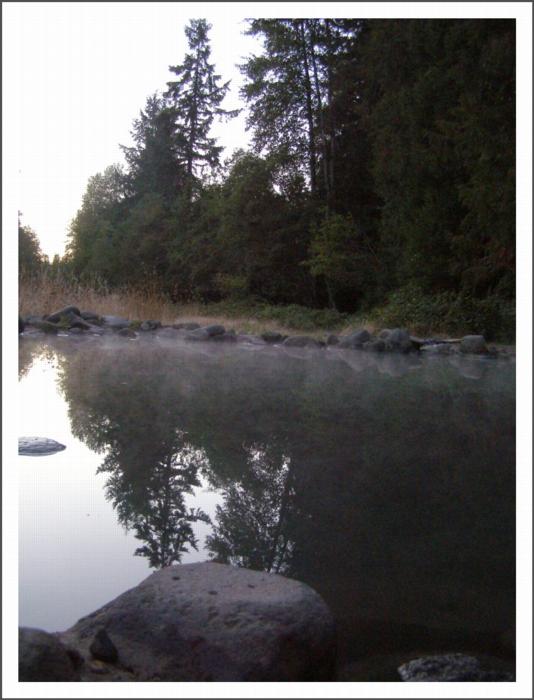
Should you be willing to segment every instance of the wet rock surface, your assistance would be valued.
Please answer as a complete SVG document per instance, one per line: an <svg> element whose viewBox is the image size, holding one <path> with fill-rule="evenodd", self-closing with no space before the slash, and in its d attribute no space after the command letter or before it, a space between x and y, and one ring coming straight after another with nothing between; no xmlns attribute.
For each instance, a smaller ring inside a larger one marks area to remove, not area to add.
<svg viewBox="0 0 534 700"><path fill-rule="evenodd" d="M117 648L121 668L98 674L86 662L83 680L122 680L127 672L134 681L324 681L333 679L335 663L335 630L332 615L320 596L307 585L277 575L208 562L167 567L153 574L139 585L75 624L60 636L61 640L77 649L87 661L91 659L95 636L103 629Z"/></svg>
<svg viewBox="0 0 534 700"><path fill-rule="evenodd" d="M487 668L476 657L456 653L417 658L402 665L398 669L401 680L409 682L464 682L513 681L514 677L512 673L505 671Z"/></svg>
<svg viewBox="0 0 534 700"><path fill-rule="evenodd" d="M52 439L40 437L20 437L18 443L18 455L35 456L44 456L53 454L66 449L66 446Z"/></svg>
<svg viewBox="0 0 534 700"><path fill-rule="evenodd" d="M19 629L19 682L69 682L81 680L79 671L80 663L79 657L60 642L57 636L37 629L24 627Z"/></svg>

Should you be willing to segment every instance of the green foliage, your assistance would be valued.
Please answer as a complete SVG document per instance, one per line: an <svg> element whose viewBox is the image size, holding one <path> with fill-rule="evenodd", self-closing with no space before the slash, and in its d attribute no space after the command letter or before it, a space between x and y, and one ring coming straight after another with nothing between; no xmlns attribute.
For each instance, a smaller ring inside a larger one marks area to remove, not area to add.
<svg viewBox="0 0 534 700"><path fill-rule="evenodd" d="M44 261L44 257L42 253L37 235L29 226L22 226L20 219L20 214L19 212L18 233L18 247L19 269L19 274L29 274L34 273L40 270Z"/></svg>
<svg viewBox="0 0 534 700"><path fill-rule="evenodd" d="M372 316L373 321L386 327L407 327L424 334L438 330L452 334L475 333L483 334L487 340L509 341L515 338L515 304L497 295L491 295L483 299L478 299L465 293L443 292L433 295L425 294L418 285L410 284L396 291L390 295L386 306L375 310Z"/></svg>
<svg viewBox="0 0 534 700"><path fill-rule="evenodd" d="M96 275L112 286L156 284L174 300L253 302L268 309L280 304L284 320L290 308L329 308L360 315L390 300L387 308L430 328L437 317L451 329L469 323L495 334L513 333L512 309L515 290L515 28L510 20L431 20L251 19L246 32L262 40L262 48L240 66L245 79L241 94L248 107L247 126L252 135L252 152L237 150L221 170L220 148L210 133L214 120L235 115L221 106L229 88L210 61L209 23L193 19L186 28L188 48L164 94L153 94L133 124L131 147L123 147L127 168L113 166L90 178L81 207L72 223L62 272L87 279ZM29 265L36 261L35 240L25 234ZM301 310L289 322L302 323Z"/></svg>

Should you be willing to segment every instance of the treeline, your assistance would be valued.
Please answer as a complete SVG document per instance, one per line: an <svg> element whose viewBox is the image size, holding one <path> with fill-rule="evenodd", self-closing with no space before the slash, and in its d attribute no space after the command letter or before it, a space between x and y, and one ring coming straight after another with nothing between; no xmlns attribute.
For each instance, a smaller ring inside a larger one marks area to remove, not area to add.
<svg viewBox="0 0 534 700"><path fill-rule="evenodd" d="M78 277L97 275L111 285L141 285L154 278L174 300L217 301L224 299L251 299L273 304L294 304L352 312L364 311L395 299L402 304L429 298L462 308L492 308L498 314L513 307L515 284L515 21L492 19L424 20L288 19L249 19L247 32L261 40L262 49L239 66L245 78L241 93L252 140L251 151L239 150L222 164L220 147L210 133L214 120L236 116L223 106L229 88L210 61L209 24L201 19L191 21L185 30L189 47L181 64L171 67L172 78L162 92L150 96L132 127L133 146L123 148L126 166L113 165L90 179L81 207L71 224L68 249L61 265Z"/></svg>

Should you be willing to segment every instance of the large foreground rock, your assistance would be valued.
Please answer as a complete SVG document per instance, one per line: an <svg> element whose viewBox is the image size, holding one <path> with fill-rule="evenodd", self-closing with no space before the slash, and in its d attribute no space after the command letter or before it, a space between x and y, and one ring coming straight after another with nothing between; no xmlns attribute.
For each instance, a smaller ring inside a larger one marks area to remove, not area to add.
<svg viewBox="0 0 534 700"><path fill-rule="evenodd" d="M56 636L41 630L30 628L19 628L19 682L69 682L81 680L78 669L79 665L77 655L63 645Z"/></svg>
<svg viewBox="0 0 534 700"><path fill-rule="evenodd" d="M78 649L88 662L84 668L90 668L90 647L101 630L105 630L118 652L117 670L128 669L135 681L325 681L333 679L335 656L335 631L332 615L320 596L305 584L276 575L207 562L167 567L153 574L140 584L80 621L60 636L64 641ZM89 675L85 680L98 680ZM112 680L109 675L99 680Z"/></svg>

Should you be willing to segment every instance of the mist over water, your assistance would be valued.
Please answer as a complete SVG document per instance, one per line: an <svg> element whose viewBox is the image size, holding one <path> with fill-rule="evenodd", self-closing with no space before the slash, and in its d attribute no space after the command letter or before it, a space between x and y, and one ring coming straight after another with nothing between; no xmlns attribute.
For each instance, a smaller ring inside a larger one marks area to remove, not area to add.
<svg viewBox="0 0 534 700"><path fill-rule="evenodd" d="M209 559L281 573L310 584L326 599L338 622L340 658L348 660L397 650L472 650L505 655L504 636L512 634L515 622L515 361L473 358L378 355L348 350L311 350L181 343L149 334L138 339L92 338L20 339L21 390L28 409L21 418L20 435L48 436L68 446L64 452L45 458L20 457L20 624L59 630L141 581L155 568L175 563Z"/></svg>

